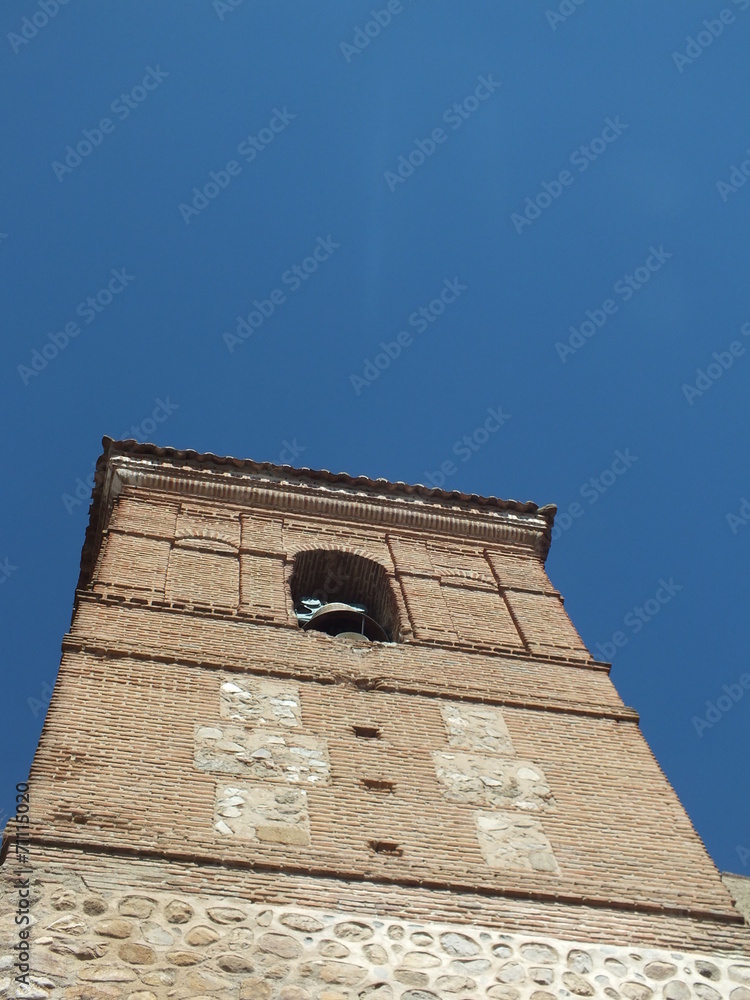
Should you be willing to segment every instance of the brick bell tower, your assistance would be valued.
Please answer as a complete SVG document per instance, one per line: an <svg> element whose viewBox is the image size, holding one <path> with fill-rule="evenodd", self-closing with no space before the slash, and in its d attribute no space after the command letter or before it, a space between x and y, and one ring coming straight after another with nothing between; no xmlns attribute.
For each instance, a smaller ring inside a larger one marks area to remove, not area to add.
<svg viewBox="0 0 750 1000"><path fill-rule="evenodd" d="M562 997L688 1000L750 1000L750 932L607 672L584 647L544 569L555 508L104 439L70 633L64 637L61 670L30 777L28 979L16 983L23 965L0 964L0 995L71 1000L474 1000L557 1000ZM18 957L18 859L11 840L4 867L0 952Z"/></svg>

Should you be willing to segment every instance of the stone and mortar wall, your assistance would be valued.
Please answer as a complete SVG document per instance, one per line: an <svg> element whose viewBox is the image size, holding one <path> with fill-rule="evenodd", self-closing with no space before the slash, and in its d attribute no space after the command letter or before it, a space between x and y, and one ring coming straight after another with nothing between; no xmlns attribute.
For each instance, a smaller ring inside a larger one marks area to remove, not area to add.
<svg viewBox="0 0 750 1000"><path fill-rule="evenodd" d="M104 888L71 873L60 879L43 877L33 890L30 975L27 986L15 983L11 946L18 938L12 915L13 893L6 893L0 906L0 978L0 997L33 1000L312 1000L548 1000L588 997L629 1000L750 1000L750 959L608 944L597 945L539 935L513 934L480 925L392 919L346 908L316 909L295 905L253 904L236 897L135 888L126 884ZM119 877L127 873L127 863L120 863Z"/></svg>

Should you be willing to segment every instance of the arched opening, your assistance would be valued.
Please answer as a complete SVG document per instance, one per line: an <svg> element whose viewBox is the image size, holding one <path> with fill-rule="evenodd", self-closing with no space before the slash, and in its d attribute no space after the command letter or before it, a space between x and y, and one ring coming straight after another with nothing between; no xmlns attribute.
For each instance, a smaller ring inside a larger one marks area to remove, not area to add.
<svg viewBox="0 0 750 1000"><path fill-rule="evenodd" d="M302 629L322 631L330 635L356 637L364 641L394 642L398 634L398 614L386 571L380 564L356 554L329 550L315 550L299 553L296 557L290 584L295 613Z"/></svg>

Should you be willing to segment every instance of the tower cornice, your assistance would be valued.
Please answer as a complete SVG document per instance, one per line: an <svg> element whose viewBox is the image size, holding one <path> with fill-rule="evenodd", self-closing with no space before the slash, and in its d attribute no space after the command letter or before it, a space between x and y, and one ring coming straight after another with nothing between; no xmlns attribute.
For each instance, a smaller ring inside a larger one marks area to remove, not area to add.
<svg viewBox="0 0 750 1000"><path fill-rule="evenodd" d="M79 589L85 587L92 571L102 533L106 530L113 502L126 486L225 503L270 512L287 512L395 528L530 548L544 561L548 552L556 507L466 493L327 471L285 466L120 440L104 437L102 454L97 463L96 482L82 559Z"/></svg>

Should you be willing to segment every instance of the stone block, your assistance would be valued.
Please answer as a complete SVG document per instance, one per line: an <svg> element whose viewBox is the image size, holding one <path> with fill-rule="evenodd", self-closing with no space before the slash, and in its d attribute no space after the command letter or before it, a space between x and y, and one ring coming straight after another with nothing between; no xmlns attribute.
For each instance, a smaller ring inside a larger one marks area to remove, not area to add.
<svg viewBox="0 0 750 1000"><path fill-rule="evenodd" d="M316 972L319 979L330 985L354 986L366 978L367 973L365 969L355 964L335 961L330 961L323 963L316 963Z"/></svg>
<svg viewBox="0 0 750 1000"><path fill-rule="evenodd" d="M259 977L254 976L243 980L240 986L240 1000L271 1000L272 990L271 984Z"/></svg>
<svg viewBox="0 0 750 1000"><path fill-rule="evenodd" d="M532 817L499 811L495 812L476 812L475 817L480 848L487 864L494 868L506 868L542 872L558 873L559 869L550 844L542 829L540 821Z"/></svg>
<svg viewBox="0 0 750 1000"><path fill-rule="evenodd" d="M123 939L129 937L132 932L132 926L131 922L121 919L112 919L98 922L94 925L94 929L97 934L109 937Z"/></svg>
<svg viewBox="0 0 750 1000"><path fill-rule="evenodd" d="M224 835L265 842L295 845L305 845L310 843L309 816L306 793L303 789L284 786L243 784L230 786L219 784L217 788L214 818L215 829Z"/></svg>
<svg viewBox="0 0 750 1000"><path fill-rule="evenodd" d="M99 915L105 912L108 908L105 900L100 897L88 897L83 902L82 907L84 912L88 915Z"/></svg>
<svg viewBox="0 0 750 1000"><path fill-rule="evenodd" d="M190 966L201 963L206 958L202 954L194 952L188 952L176 949L166 953L166 960L176 966L181 967Z"/></svg>
<svg viewBox="0 0 750 1000"><path fill-rule="evenodd" d="M219 933L209 926L200 925L191 928L185 936L185 943L191 946L196 947L208 946L218 940L220 936Z"/></svg>
<svg viewBox="0 0 750 1000"><path fill-rule="evenodd" d="M447 799L495 808L510 809L520 809L532 812L552 811L556 809L554 799L541 768L529 761L516 758L506 758L461 752L449 753L436 750L433 755L438 778Z"/></svg>
<svg viewBox="0 0 750 1000"><path fill-rule="evenodd" d="M279 918L279 922L283 925L291 929L306 933L314 933L323 929L324 924L314 917L308 914L294 913L283 913Z"/></svg>
<svg viewBox="0 0 750 1000"><path fill-rule="evenodd" d="M233 907L225 907L211 907L206 911L209 918L212 922L220 924L232 924L242 922L247 918L247 914L243 911Z"/></svg>
<svg viewBox="0 0 750 1000"><path fill-rule="evenodd" d="M181 924L189 922L193 916L193 908L183 900L171 900L166 906L164 911L167 921L172 924Z"/></svg>
<svg viewBox="0 0 750 1000"><path fill-rule="evenodd" d="M74 940L67 940L60 938L56 938L49 946L53 952L63 955L69 954L81 961L86 961L100 958L108 952L109 945L105 943L98 943Z"/></svg>
<svg viewBox="0 0 750 1000"><path fill-rule="evenodd" d="M441 714L448 733L448 741L451 747L464 750L481 751L507 757L515 756L515 751L501 709L466 703L456 702L441 704Z"/></svg>
<svg viewBox="0 0 750 1000"><path fill-rule="evenodd" d="M119 913L125 916L131 916L144 919L150 916L156 904L156 900L150 897L131 895L123 898L118 905L118 909Z"/></svg>
<svg viewBox="0 0 750 1000"><path fill-rule="evenodd" d="M197 726L195 732L195 761L197 769L215 773L237 774L256 780L324 785L330 782L330 766L326 741L314 736L293 735L289 733L247 729L234 723L227 723L220 726Z"/></svg>
<svg viewBox="0 0 750 1000"><path fill-rule="evenodd" d="M223 971L231 973L252 972L254 969L253 963L247 958L241 954L235 953L228 953L217 956L216 963Z"/></svg>
<svg viewBox="0 0 750 1000"><path fill-rule="evenodd" d="M293 936L284 934L272 933L266 933L259 938L258 945L261 950L272 954L282 958L291 959L298 958L302 953L302 946Z"/></svg>
<svg viewBox="0 0 750 1000"><path fill-rule="evenodd" d="M92 966L82 968L77 974L79 979L89 982L96 982L100 983L115 982L122 983L134 981L137 977L136 973L132 969L121 966L105 965L97 964Z"/></svg>
<svg viewBox="0 0 750 1000"><path fill-rule="evenodd" d="M156 959L156 955L152 948L144 945L132 943L127 943L120 946L118 953L121 959L135 965L149 965L154 963Z"/></svg>
<svg viewBox="0 0 750 1000"><path fill-rule="evenodd" d="M254 678L233 675L221 684L220 693L220 715L224 718L264 727L281 728L292 728L301 725L301 717L299 685L291 683L262 678Z"/></svg>

